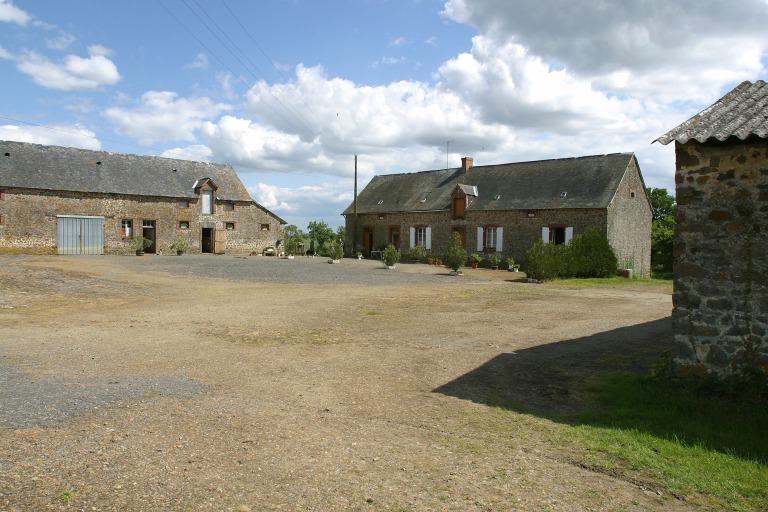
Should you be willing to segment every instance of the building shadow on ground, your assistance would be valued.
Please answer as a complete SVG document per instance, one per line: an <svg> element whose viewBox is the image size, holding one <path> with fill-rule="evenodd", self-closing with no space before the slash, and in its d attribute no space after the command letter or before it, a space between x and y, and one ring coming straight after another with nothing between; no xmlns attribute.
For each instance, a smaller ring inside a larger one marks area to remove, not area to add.
<svg viewBox="0 0 768 512"><path fill-rule="evenodd" d="M479 367L433 390L434 392L492 406L502 407L519 412L533 412L557 420L584 409L587 385L605 374L647 374L660 362L662 353L672 345L671 318L664 318L658 320L599 333L592 335L500 354Z"/></svg>

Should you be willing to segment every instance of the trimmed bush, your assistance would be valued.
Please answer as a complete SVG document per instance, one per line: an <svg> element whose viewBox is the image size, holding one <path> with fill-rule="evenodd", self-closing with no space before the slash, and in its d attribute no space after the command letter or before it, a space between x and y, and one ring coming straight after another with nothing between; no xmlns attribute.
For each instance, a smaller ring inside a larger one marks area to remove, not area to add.
<svg viewBox="0 0 768 512"><path fill-rule="evenodd" d="M400 253L394 245L390 244L383 251L382 255L382 259L387 266L393 266L400 261Z"/></svg>
<svg viewBox="0 0 768 512"><path fill-rule="evenodd" d="M464 266L467 260L467 253L461 242L461 235L455 231L452 235L450 247L448 248L443 256L442 260L445 266L456 272L463 266Z"/></svg>
<svg viewBox="0 0 768 512"><path fill-rule="evenodd" d="M569 244L551 244L538 241L527 253L522 267L529 277L539 280L576 277L609 277L616 274L618 267L618 260L604 233L597 228L588 228L583 233L573 237Z"/></svg>

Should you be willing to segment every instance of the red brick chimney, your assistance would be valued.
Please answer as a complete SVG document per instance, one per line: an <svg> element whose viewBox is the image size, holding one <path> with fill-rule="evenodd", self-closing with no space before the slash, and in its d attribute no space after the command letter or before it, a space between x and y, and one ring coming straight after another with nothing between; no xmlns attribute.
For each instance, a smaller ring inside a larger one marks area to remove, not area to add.
<svg viewBox="0 0 768 512"><path fill-rule="evenodd" d="M473 165L473 157L463 157L461 160L462 163L461 168L461 172L464 173L468 172L469 170Z"/></svg>

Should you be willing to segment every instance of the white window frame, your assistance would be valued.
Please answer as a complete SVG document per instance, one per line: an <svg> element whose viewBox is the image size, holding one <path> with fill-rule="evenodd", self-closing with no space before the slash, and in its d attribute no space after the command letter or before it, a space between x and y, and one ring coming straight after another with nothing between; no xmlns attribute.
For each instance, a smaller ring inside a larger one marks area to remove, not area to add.
<svg viewBox="0 0 768 512"><path fill-rule="evenodd" d="M202 190L202 214L213 214L213 190Z"/></svg>

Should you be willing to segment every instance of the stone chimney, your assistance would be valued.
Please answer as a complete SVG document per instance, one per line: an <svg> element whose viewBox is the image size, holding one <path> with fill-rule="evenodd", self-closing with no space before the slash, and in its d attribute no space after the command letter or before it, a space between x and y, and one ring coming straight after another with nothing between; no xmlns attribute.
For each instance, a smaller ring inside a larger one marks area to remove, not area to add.
<svg viewBox="0 0 768 512"><path fill-rule="evenodd" d="M464 173L468 172L469 170L473 165L473 157L463 157L461 160L462 163L461 168L461 172Z"/></svg>

